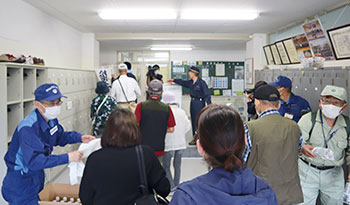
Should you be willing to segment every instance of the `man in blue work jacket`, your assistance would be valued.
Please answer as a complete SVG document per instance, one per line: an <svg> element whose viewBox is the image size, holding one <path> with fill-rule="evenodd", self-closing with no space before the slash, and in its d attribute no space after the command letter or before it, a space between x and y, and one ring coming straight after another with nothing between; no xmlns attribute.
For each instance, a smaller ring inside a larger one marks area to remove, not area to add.
<svg viewBox="0 0 350 205"><path fill-rule="evenodd" d="M11 143L4 159L7 166L7 173L4 179L2 187L2 194L5 200L12 205L37 205L39 200L39 192L43 189L45 177L44 169L66 164L73 161L78 162L82 157L82 153L78 151L71 152L67 154L55 155L51 155L54 146L64 146L67 144L79 143L80 142L87 143L96 138L89 135L83 135L76 132L65 132L63 128L58 122L57 118L60 113L61 98L64 97L61 93L57 85L53 84L44 84L35 89L35 105L36 109L27 116L18 125L13 135Z"/></svg>
<svg viewBox="0 0 350 205"><path fill-rule="evenodd" d="M190 106L190 110L192 125L192 131L194 137L196 129L195 125L197 117L200 111L205 107L205 103L210 104L211 104L211 97L209 93L208 87L205 81L198 77L200 72L199 68L192 66L190 69L188 74L190 78L190 80L175 79L168 80L168 82L172 82L182 86L190 89L191 102ZM194 139L188 144L192 145L196 145L196 140Z"/></svg>
<svg viewBox="0 0 350 205"><path fill-rule="evenodd" d="M292 93L292 82L288 77L284 76L278 76L275 81L275 82L268 84L277 88L280 94L281 104L280 109L278 110L281 115L285 117L293 120L297 123L300 119L303 111L310 112L311 108L308 102L303 98Z"/></svg>

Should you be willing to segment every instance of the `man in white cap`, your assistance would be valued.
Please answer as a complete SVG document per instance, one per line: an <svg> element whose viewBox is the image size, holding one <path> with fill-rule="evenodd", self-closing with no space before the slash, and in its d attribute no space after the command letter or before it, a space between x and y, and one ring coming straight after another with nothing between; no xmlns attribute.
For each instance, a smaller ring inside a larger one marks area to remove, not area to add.
<svg viewBox="0 0 350 205"><path fill-rule="evenodd" d="M137 97L141 95L141 91L139 86L136 80L127 76L127 72L128 68L126 64L119 64L118 68L120 76L118 80L115 80L112 85L111 94L112 97L116 98L118 105L118 107L123 108L128 108L130 104L134 104L137 99Z"/></svg>
<svg viewBox="0 0 350 205"><path fill-rule="evenodd" d="M342 198L344 190L344 175L342 166L345 162L349 167L350 161L349 138L350 126L349 118L341 114L347 107L347 91L342 87L327 85L322 92L319 101L319 111L306 114L300 120L298 124L302 132L303 140L303 145L301 151L302 154L299 161L299 173L304 199L304 204L315 204L319 193L322 204L343 204ZM324 150L328 152L327 156L316 150Z"/></svg>
<svg viewBox="0 0 350 205"><path fill-rule="evenodd" d="M186 141L185 136L187 132L191 130L191 122L183 109L180 108L176 102L174 93L170 92L164 92L162 100L165 104L169 104L172 110L175 120L176 125L173 133L167 133L165 139L165 150L164 148L165 153L163 159L163 166L166 172L166 175L169 181L171 186L171 190L174 191L179 184L181 171L181 161L182 155L186 147ZM171 158L174 157L173 163L174 169L174 176L173 178L170 170Z"/></svg>

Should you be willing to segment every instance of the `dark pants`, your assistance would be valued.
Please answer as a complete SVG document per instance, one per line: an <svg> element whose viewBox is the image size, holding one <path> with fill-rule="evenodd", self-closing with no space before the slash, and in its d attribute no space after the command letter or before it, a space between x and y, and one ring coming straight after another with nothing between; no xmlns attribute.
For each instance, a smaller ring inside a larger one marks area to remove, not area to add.
<svg viewBox="0 0 350 205"><path fill-rule="evenodd" d="M205 106L205 102L204 100L200 101L202 100L191 100L190 109L191 118L192 124L192 130L193 136L195 135L196 127L195 125L196 121L197 118L200 112Z"/></svg>

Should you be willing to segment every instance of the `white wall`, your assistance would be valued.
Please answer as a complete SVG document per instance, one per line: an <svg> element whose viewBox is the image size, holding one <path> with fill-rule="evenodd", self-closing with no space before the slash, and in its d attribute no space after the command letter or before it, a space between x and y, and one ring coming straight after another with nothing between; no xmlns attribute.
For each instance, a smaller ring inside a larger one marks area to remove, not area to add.
<svg viewBox="0 0 350 205"><path fill-rule="evenodd" d="M181 60L186 61L192 61L190 60L197 61L244 61L246 53L245 50L195 50L191 51L171 51L170 54L171 61Z"/></svg>
<svg viewBox="0 0 350 205"><path fill-rule="evenodd" d="M170 60L173 61L179 60L186 61L243 61L246 57L246 51L244 50L194 50L190 51L170 51ZM105 49L102 45L100 51L100 65L105 65L116 64L117 62L117 51L112 49L106 48Z"/></svg>
<svg viewBox="0 0 350 205"><path fill-rule="evenodd" d="M82 68L82 48L83 44L82 39L82 33L49 15L21 0L13 0L9 1L1 1L0 12L0 55L8 53L18 56L22 55L30 55L44 59L47 66L56 67L74 68L77 69Z"/></svg>
<svg viewBox="0 0 350 205"><path fill-rule="evenodd" d="M100 47L100 64L101 66L106 65L117 64L117 51L106 49L102 47Z"/></svg>

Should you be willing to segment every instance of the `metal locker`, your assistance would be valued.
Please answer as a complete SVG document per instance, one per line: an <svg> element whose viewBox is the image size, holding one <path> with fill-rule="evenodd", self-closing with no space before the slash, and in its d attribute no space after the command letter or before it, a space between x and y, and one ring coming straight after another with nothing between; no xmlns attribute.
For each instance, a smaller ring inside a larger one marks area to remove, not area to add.
<svg viewBox="0 0 350 205"><path fill-rule="evenodd" d="M277 69L273 71L272 77L271 81L268 82L272 82L275 81L278 76L282 75L281 70L277 70Z"/></svg>
<svg viewBox="0 0 350 205"><path fill-rule="evenodd" d="M301 95L302 93L302 89L301 80L302 72L298 70L294 70L296 71L293 71L293 79L292 83L293 89L292 87L292 92L297 95Z"/></svg>
<svg viewBox="0 0 350 205"><path fill-rule="evenodd" d="M311 98L310 93L312 94L311 77L312 71L308 70L306 70L302 72L301 81L301 89L300 96L304 98L310 103L312 100L312 96Z"/></svg>
<svg viewBox="0 0 350 205"><path fill-rule="evenodd" d="M255 70L255 83L259 81L260 81L261 77L260 73L262 72L259 70Z"/></svg>
<svg viewBox="0 0 350 205"><path fill-rule="evenodd" d="M325 69L327 70L322 70L322 75L323 73L322 80L322 89L327 85L333 85L333 70L329 69Z"/></svg>
<svg viewBox="0 0 350 205"><path fill-rule="evenodd" d="M323 73L318 71L320 70L314 70L312 71L311 82L311 89L309 93L310 99L309 103L313 111L315 111L319 108L318 104L318 100L322 91L322 81L321 79L323 75L321 74Z"/></svg>
<svg viewBox="0 0 350 205"><path fill-rule="evenodd" d="M334 85L346 88L348 87L348 72L347 70L339 69L334 69L333 77L334 83Z"/></svg>
<svg viewBox="0 0 350 205"><path fill-rule="evenodd" d="M348 86L349 79L349 75L347 70L339 68L335 68L333 73L333 77L334 85L345 88L347 90L348 98L349 98L349 88L348 90L349 84ZM347 109L342 113L349 116L349 109ZM348 99L346 100L347 102L348 100Z"/></svg>

